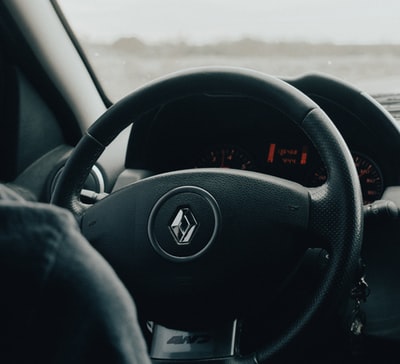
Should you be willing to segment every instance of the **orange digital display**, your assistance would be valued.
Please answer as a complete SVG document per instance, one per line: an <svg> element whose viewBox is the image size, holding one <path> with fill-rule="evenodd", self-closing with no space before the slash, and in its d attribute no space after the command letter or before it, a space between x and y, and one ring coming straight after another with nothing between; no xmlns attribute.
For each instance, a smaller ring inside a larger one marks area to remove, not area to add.
<svg viewBox="0 0 400 364"><path fill-rule="evenodd" d="M269 147L267 162L268 163L272 164L274 161L276 146L276 144L275 143L271 143Z"/></svg>
<svg viewBox="0 0 400 364"><path fill-rule="evenodd" d="M278 146L276 143L270 143L268 148L267 161L270 164L279 163L287 165L301 165L303 166L307 164L308 158L308 146L303 146L299 148L295 147Z"/></svg>

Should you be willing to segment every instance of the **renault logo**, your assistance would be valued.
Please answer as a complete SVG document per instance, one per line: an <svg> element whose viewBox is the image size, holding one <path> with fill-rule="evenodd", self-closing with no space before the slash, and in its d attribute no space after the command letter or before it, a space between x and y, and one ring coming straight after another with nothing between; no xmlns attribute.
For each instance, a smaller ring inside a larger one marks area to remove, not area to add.
<svg viewBox="0 0 400 364"><path fill-rule="evenodd" d="M193 214L189 208L180 208L178 211L169 227L171 233L175 239L175 240L178 245L187 245L191 243L192 239L197 228L198 224Z"/></svg>

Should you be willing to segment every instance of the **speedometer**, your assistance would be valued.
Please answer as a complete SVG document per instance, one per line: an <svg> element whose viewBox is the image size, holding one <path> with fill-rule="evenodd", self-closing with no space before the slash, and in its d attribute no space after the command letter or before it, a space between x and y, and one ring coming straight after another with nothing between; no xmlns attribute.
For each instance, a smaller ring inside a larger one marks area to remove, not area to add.
<svg viewBox="0 0 400 364"><path fill-rule="evenodd" d="M254 170L254 165L252 159L247 152L243 150L243 149L233 145L221 145L210 147L203 151L202 154L198 160L195 167L200 168L206 168L210 167L221 168L229 168L245 170Z"/></svg>
<svg viewBox="0 0 400 364"><path fill-rule="evenodd" d="M364 204L369 204L381 198L384 189L382 173L376 163L368 157L358 152L352 152L353 159L358 173L363 197ZM318 186L322 184L326 181L327 177L325 167L321 166L313 173L311 180L311 186Z"/></svg>

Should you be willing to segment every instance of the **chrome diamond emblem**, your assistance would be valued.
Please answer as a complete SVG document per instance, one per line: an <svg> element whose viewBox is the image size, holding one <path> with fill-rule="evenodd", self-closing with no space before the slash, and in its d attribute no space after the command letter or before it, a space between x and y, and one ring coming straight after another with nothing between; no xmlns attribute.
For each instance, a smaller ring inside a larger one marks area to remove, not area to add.
<svg viewBox="0 0 400 364"><path fill-rule="evenodd" d="M177 213L169 227L170 231L178 245L186 245L190 244L197 228L199 224L197 222L194 215L189 208L180 208Z"/></svg>

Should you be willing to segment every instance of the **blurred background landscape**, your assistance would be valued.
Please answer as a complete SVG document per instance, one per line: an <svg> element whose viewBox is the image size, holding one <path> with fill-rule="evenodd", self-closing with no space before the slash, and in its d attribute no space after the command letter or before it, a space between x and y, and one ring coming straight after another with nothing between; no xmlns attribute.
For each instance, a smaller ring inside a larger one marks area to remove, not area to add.
<svg viewBox="0 0 400 364"><path fill-rule="evenodd" d="M225 65L252 68L275 76L294 77L311 72L323 72L340 78L372 94L400 93L400 37L399 24L400 0L385 0L370 2L363 0L338 0L332 1L310 0L282 0L276 1L252 0L154 0L56 0L81 45L105 92L112 101L116 101L134 89L155 78L184 68L211 65Z"/></svg>
<svg viewBox="0 0 400 364"><path fill-rule="evenodd" d="M276 76L293 77L313 71L324 72L341 78L356 85L360 88L374 94L384 93L388 90L400 93L400 46L392 44L374 44L370 45L297 42L269 42L245 37L236 41L226 41L197 45L189 44L184 41L174 42L146 43L136 37L122 37L110 43L84 41L83 47L100 81L111 100L117 100L136 88L153 79L178 70L191 67L211 65L225 65L252 68Z"/></svg>

